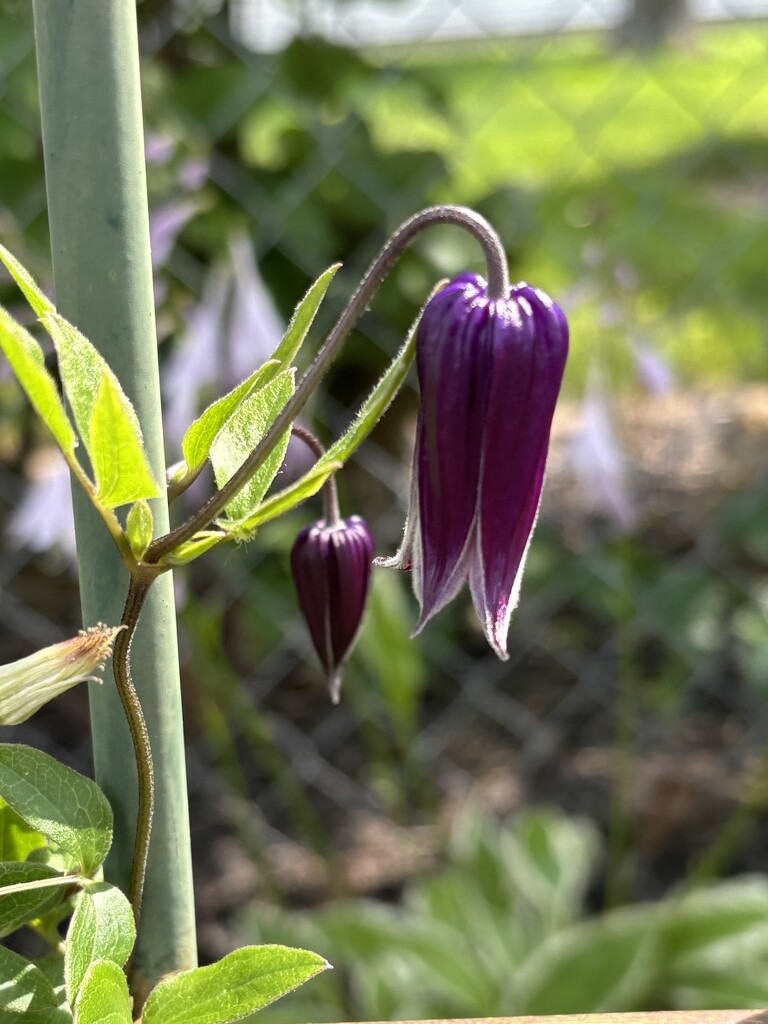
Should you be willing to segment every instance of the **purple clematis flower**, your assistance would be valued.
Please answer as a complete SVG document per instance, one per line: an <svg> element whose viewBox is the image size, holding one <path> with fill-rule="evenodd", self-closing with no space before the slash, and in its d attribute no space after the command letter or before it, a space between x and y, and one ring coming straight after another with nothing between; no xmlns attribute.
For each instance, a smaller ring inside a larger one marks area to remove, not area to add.
<svg viewBox="0 0 768 1024"><path fill-rule="evenodd" d="M507 298L491 299L484 279L467 273L454 279L427 304L417 331L417 367L421 393L412 475L410 511L401 548L393 559L379 560L379 564L412 569L414 591L422 609L416 632L457 594L465 581L469 582L474 605L491 647L504 660L509 620L518 600L523 569L540 502L551 424L568 350L568 326L562 310L542 292L523 283L512 287Z"/></svg>
<svg viewBox="0 0 768 1024"><path fill-rule="evenodd" d="M361 624L369 592L374 545L371 533L365 521L358 515L329 524L323 519L303 529L294 543L291 553L291 568L302 613L308 625L313 644L328 675L332 703L339 703L342 666L352 647Z"/></svg>

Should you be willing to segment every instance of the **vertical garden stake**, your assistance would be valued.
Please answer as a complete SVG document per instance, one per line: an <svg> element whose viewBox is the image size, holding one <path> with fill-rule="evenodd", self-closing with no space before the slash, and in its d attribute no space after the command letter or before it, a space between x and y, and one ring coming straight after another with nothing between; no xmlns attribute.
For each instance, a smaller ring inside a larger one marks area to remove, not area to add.
<svg viewBox="0 0 768 1024"><path fill-rule="evenodd" d="M135 0L33 0L48 203L57 308L100 348L137 410L154 475L162 484L165 476L144 157ZM162 974L195 966L195 943L188 814L172 578L169 572L152 587L133 646L133 672L150 732L155 764L156 806L142 917L134 964L137 989L151 986ZM109 880L127 890L136 815L135 766L128 728L113 685L92 690L91 711L96 777L115 811L115 842L106 867ZM119 622L128 578L110 537L84 495L76 490L74 496L83 619L86 625ZM169 524L165 498L152 502L156 532L165 533Z"/></svg>

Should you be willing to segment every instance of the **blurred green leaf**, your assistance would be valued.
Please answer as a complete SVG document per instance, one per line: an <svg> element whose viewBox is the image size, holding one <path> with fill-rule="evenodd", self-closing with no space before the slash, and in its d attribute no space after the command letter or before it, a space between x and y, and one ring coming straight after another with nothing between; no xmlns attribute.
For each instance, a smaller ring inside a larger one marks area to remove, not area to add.
<svg viewBox="0 0 768 1024"><path fill-rule="evenodd" d="M148 998L142 1018L142 1024L225 1024L238 1020L288 993L329 966L322 957L308 951L272 945L242 947L212 965L179 974L160 982Z"/></svg>
<svg viewBox="0 0 768 1024"><path fill-rule="evenodd" d="M111 844L112 834L112 813L106 798L95 783L41 751L22 745L0 744L0 794L26 823L72 854L82 874L91 875L102 863Z"/></svg>
<svg viewBox="0 0 768 1024"><path fill-rule="evenodd" d="M514 977L514 984L519 994L519 1013L533 1016L582 1013L621 1012L645 1006L654 990L658 968L658 908L652 907L616 911L557 932L536 949Z"/></svg>
<svg viewBox="0 0 768 1024"><path fill-rule="evenodd" d="M374 573L366 618L358 642L358 650L372 677L377 680L383 694L388 712L392 717L402 750L405 750L414 737L425 679L424 665L418 646L411 641L412 611L405 596L402 577L395 573Z"/></svg>
<svg viewBox="0 0 768 1024"><path fill-rule="evenodd" d="M44 836L39 832L33 829L8 805L6 801L0 798L0 861L24 861L34 849L44 846L46 841Z"/></svg>

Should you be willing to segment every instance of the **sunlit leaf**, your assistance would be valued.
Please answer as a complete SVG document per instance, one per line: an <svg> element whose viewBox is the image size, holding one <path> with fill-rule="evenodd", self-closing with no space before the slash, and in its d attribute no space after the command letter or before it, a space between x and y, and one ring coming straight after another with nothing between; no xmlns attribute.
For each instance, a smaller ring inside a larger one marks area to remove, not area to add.
<svg viewBox="0 0 768 1024"><path fill-rule="evenodd" d="M13 371L36 411L51 432L63 452L70 453L75 449L77 439L53 379L45 368L42 350L36 340L8 314L6 310L0 307L0 345Z"/></svg>
<svg viewBox="0 0 768 1024"><path fill-rule="evenodd" d="M271 358L279 361L281 368L286 369L291 366L310 329L323 298L341 264L333 264L311 286L296 308L283 338Z"/></svg>
<svg viewBox="0 0 768 1024"><path fill-rule="evenodd" d="M229 1024L265 1006L291 991L329 966L323 958L309 951L273 945L242 947L212 965L179 974L160 982L148 998L142 1018L142 1024Z"/></svg>
<svg viewBox="0 0 768 1024"><path fill-rule="evenodd" d="M105 883L95 883L82 891L68 929L65 956L65 979L68 1001L74 1005L86 974L91 964L98 960L108 960L120 967L124 966L132 950L135 939L135 929L133 911L127 899L119 889Z"/></svg>
<svg viewBox="0 0 768 1024"><path fill-rule="evenodd" d="M127 400L114 376L105 365L90 416L88 449L93 466L99 501L109 509L131 502L159 496L159 490L153 478L144 449L138 425L126 410Z"/></svg>
<svg viewBox="0 0 768 1024"><path fill-rule="evenodd" d="M264 387L248 395L217 435L210 452L216 482L219 488L226 484L249 456L294 392L294 370L287 370L282 372ZM227 505L227 515L231 518L244 518L255 511L282 464L290 435L288 428L259 469Z"/></svg>
<svg viewBox="0 0 768 1024"><path fill-rule="evenodd" d="M73 856L82 874L91 875L103 861L111 845L112 831L112 813L105 796L94 782L41 751L22 745L0 744L0 795L27 824L47 837Z"/></svg>
<svg viewBox="0 0 768 1024"><path fill-rule="evenodd" d="M111 495L111 507L130 501L158 496L160 491L153 477L144 449L141 431L135 411L114 374L98 351L80 332L57 313L49 312L41 319L54 341L63 386L71 407L79 433L83 440L97 475L97 485L102 495ZM110 466L109 452L112 446L115 460L124 468L131 455L136 460L124 485L115 478L119 475Z"/></svg>

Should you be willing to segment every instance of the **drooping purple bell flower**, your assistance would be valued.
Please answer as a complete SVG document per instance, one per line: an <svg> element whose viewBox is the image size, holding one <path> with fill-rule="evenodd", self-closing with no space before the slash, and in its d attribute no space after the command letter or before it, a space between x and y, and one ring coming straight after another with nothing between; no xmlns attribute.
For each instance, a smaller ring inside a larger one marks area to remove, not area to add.
<svg viewBox="0 0 768 1024"><path fill-rule="evenodd" d="M368 526L359 515L328 524L324 519L304 528L297 537L291 552L291 569L302 613L308 625L313 644L328 675L332 703L340 701L341 670L359 631L369 594L374 542Z"/></svg>
<svg viewBox="0 0 768 1024"><path fill-rule="evenodd" d="M457 594L465 581L469 582L474 605L490 644L499 657L505 660L509 620L518 600L523 569L540 502L552 419L568 351L568 326L561 309L542 292L523 283L512 287L507 298L491 299L484 279L465 273L449 282L426 306L417 331L417 366L421 395L412 472L410 508L403 543L395 558L379 560L379 564L412 570L414 591L422 609L416 632Z"/></svg>

